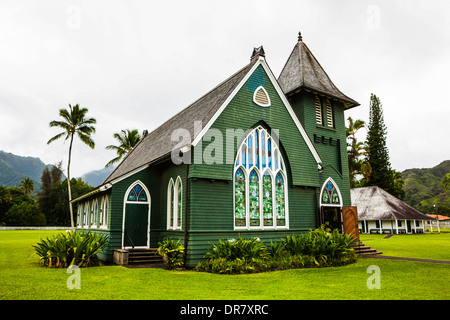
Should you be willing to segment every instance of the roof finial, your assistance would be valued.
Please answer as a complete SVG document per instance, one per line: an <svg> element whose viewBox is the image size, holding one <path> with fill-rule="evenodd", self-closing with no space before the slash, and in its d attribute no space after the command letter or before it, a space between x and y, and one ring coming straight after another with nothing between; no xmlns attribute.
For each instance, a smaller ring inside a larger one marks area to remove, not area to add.
<svg viewBox="0 0 450 320"><path fill-rule="evenodd" d="M299 42L302 41L302 36L300 31L299 30L298 36L298 40Z"/></svg>

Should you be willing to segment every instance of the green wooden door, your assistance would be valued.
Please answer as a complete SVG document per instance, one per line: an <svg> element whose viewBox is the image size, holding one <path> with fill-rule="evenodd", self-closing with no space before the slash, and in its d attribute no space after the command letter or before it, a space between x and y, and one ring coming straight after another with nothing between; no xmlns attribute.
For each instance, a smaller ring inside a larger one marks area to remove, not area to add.
<svg viewBox="0 0 450 320"><path fill-rule="evenodd" d="M132 204L126 203L125 224L125 228L124 247L144 247L148 246L148 211L149 207L148 204Z"/></svg>

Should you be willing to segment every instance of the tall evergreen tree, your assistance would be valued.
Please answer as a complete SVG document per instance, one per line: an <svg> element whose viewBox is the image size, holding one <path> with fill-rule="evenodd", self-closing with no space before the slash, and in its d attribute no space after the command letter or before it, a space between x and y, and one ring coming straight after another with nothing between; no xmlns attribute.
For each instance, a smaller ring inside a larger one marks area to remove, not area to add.
<svg viewBox="0 0 450 320"><path fill-rule="evenodd" d="M398 186L395 181L396 177L393 173L390 162L388 149L386 143L387 128L384 122L384 119L382 107L380 100L375 94L371 94L370 103L370 110L368 132L366 140L367 148L367 157L372 170L369 181L367 181L366 185L371 186L378 186L388 192L397 197L402 198L404 195L403 189Z"/></svg>

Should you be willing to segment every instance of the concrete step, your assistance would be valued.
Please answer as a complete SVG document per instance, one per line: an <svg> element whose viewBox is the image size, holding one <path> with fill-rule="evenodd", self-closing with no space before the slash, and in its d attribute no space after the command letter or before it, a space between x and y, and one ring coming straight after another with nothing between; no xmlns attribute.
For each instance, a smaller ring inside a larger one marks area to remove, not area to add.
<svg viewBox="0 0 450 320"><path fill-rule="evenodd" d="M157 264L162 263L164 262L162 258L162 257L157 254L157 249L155 248L150 248L148 249L133 249L129 250L128 263L131 264L146 264L153 263Z"/></svg>

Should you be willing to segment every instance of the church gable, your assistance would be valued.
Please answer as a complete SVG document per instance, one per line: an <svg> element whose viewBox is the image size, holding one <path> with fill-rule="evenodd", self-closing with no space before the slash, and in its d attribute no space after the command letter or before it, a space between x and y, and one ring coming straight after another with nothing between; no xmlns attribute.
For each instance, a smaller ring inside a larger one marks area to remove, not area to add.
<svg viewBox="0 0 450 320"><path fill-rule="evenodd" d="M237 150L246 135L257 126L261 126L279 140L281 152L285 153L291 172L293 185L318 186L317 176L318 164L322 161L284 95L281 89L263 57L260 57L235 90L203 129L193 144L194 148L193 157L194 163L189 176L228 180L232 179L233 170L231 168L234 163ZM230 133L235 135L230 137Z"/></svg>

